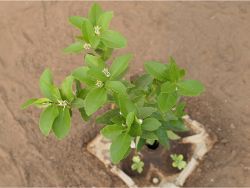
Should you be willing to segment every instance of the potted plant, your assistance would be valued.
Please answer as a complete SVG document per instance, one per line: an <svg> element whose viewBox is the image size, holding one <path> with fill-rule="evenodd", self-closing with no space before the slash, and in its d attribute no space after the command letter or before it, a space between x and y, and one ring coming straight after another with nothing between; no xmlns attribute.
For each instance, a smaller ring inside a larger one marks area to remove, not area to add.
<svg viewBox="0 0 250 188"><path fill-rule="evenodd" d="M75 37L76 41L63 50L67 53L74 53L83 54L84 58L84 64L72 71L70 75L65 78L60 86L54 85L51 71L47 69L43 72L40 78L40 90L44 97L30 99L21 106L24 109L32 105L43 109L39 122L39 127L42 133L47 137L52 131L58 139L62 139L68 135L70 131L72 114L75 113L75 108L79 111L84 121L95 119L96 123L104 125L101 130L101 134L112 141L110 152L111 159L114 164L117 164L124 159L133 151L132 166L130 167L140 173L142 172L144 164L139 154L142 146L146 144L150 148L155 148L160 144L169 150L170 144L170 140L178 137L178 131L187 131L182 118L184 114L185 104L180 100L182 96L199 96L204 90L203 84L196 80L184 80L185 70L179 67L171 56L166 64L155 61L148 61L144 63L145 72L131 80L124 79L124 76L132 59L132 54L125 54L112 59L112 53L116 49L125 47L127 42L124 36L118 32L110 29L109 26L114 13L110 11L106 12L96 3L91 8L87 17L73 16L69 18L69 22L80 31L80 35ZM173 165L181 170L186 164L181 155L172 155ZM95 113L105 106L113 106L104 113L96 117Z"/></svg>

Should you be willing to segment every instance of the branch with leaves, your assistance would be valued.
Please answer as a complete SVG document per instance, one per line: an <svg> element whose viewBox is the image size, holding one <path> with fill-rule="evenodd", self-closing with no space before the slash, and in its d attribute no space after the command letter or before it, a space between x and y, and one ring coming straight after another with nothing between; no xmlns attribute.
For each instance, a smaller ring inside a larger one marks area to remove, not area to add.
<svg viewBox="0 0 250 188"><path fill-rule="evenodd" d="M129 64L132 60L132 54L127 54L116 57L112 60L111 66L107 64L107 60L110 60L114 49L122 48L126 46L126 39L122 34L109 28L110 23L113 16L113 12L105 12L98 4L94 4L90 10L87 17L73 16L69 18L69 22L80 31L80 35L75 38L75 42L64 49L65 53L80 53L84 55L84 64L72 71L70 75L65 78L60 86L54 85L51 71L47 69L43 72L40 78L40 88L43 98L32 98L22 105L22 108L26 108L31 105L44 109L40 116L39 125L42 133L47 137L52 131L58 139L62 139L69 134L71 123L71 119L75 108L79 111L84 121L89 121L99 109L107 105L113 104L115 108L107 111L96 118L96 123L104 125L101 134L112 141L110 151L112 162L116 164L128 156L131 151L131 143L135 143L135 149L138 153L145 143L156 140L165 147L169 149L171 139L179 139L178 132L187 131L182 119L184 112L185 104L179 101L182 96L197 96L203 92L204 88L200 82L195 80L184 80L185 70L180 68L172 57L169 59L169 63L165 64L154 61L145 62L145 74L139 76L131 81L123 79ZM133 168L141 171L142 163L135 158L135 164Z"/></svg>

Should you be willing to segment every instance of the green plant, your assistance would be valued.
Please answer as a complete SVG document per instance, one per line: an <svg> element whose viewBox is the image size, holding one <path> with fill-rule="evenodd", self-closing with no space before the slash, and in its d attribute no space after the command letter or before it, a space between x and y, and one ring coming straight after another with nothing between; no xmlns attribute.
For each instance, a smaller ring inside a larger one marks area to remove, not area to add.
<svg viewBox="0 0 250 188"><path fill-rule="evenodd" d="M40 78L40 90L44 97L31 99L22 105L22 109L32 105L44 109L40 117L39 126L42 132L46 137L52 131L58 139L63 139L70 132L72 114L74 109L78 109L83 119L87 121L91 118L95 118L97 123L105 125L101 132L101 134L112 141L110 152L112 162L116 164L128 156L131 150L131 141L135 142L136 150L139 152L144 144L157 140L165 147L169 148L169 139L179 139L176 133L189 130L185 127L182 118L184 112L185 104L180 101L181 96L198 96L204 89L203 85L198 81L194 80L184 80L185 70L180 68L172 57L169 59L169 63L165 64L155 61L149 61L145 63L145 73L130 81L122 78L128 69L129 62L133 59L131 54L122 55L110 60L114 49L126 47L126 40L119 32L109 29L109 24L113 16L113 12L104 12L99 5L94 4L90 10L87 17L74 16L69 18L69 22L78 29L80 30L80 35L76 37L76 42L75 42L63 50L67 53L81 53L84 57L84 64L72 71L70 75L65 78L59 87L54 84L51 71L47 69L43 72ZM112 104L114 108L109 110L97 117L92 115L102 107ZM111 65L107 64L107 60L113 61Z"/></svg>
<svg viewBox="0 0 250 188"><path fill-rule="evenodd" d="M171 154L170 156L173 161L172 166L179 169L180 170L184 169L185 168L187 164L185 160L184 162L184 158L182 154L176 155L178 154Z"/></svg>
<svg viewBox="0 0 250 188"><path fill-rule="evenodd" d="M142 173L144 165L144 164L143 160L142 162L139 156L137 155L135 156L133 156L132 160L133 164L131 165L131 169L138 172L138 173Z"/></svg>

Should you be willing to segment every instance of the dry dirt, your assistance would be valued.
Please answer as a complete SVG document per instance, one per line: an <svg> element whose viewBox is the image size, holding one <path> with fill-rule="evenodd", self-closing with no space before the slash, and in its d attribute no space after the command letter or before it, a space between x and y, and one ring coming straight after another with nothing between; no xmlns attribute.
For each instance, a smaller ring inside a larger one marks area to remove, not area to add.
<svg viewBox="0 0 250 188"><path fill-rule="evenodd" d="M135 55L130 67L130 74L141 71L145 60L159 60L166 62L169 55L173 55L179 64L187 69L189 77L200 80L206 85L206 92L200 97L187 100L189 114L206 126L208 130L217 134L219 141L212 151L208 154L200 167L188 181L186 186L250 186L250 91L250 85L248 81L250 74L250 2L102 2L103 7L108 10L114 10L116 16L112 23L112 27L123 33L128 39L128 48L121 50L116 54L132 51ZM101 163L87 152L85 148L87 142L97 134L97 129L83 123L78 114L74 118L73 125L70 135L64 141L57 141L52 135L48 138L43 137L38 128L39 110L33 108L23 111L18 107L29 97L40 96L38 85L38 79L45 67L50 67L54 73L56 82L59 83L74 68L82 64L82 56L64 55L61 49L73 41L73 36L77 33L68 23L67 18L71 15L85 15L91 4L90 2L0 2L0 167L0 186L108 186L123 186L122 182L108 172Z"/></svg>

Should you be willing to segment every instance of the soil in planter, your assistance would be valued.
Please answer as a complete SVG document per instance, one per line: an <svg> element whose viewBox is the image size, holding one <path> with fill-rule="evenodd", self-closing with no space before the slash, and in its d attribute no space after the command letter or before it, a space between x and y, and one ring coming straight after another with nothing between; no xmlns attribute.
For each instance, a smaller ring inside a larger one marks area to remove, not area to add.
<svg viewBox="0 0 250 188"><path fill-rule="evenodd" d="M135 171L134 172L131 168L133 153L133 151L121 164L121 169L132 178L138 186L148 186L152 185L152 180L155 176L156 177L160 180L159 171L161 175L167 176L171 176L176 174L180 172L177 168L173 168L172 165L172 160L170 156L172 154L181 154L183 155L185 160L187 161L191 158L192 150L192 145L190 144L181 144L175 141L171 143L171 148L168 150L162 146L160 145L154 149L150 149L149 147L145 146L143 148L141 152L139 152L143 155L141 156L144 162L144 169L142 173L140 174ZM150 166L153 167L154 170L150 170Z"/></svg>

